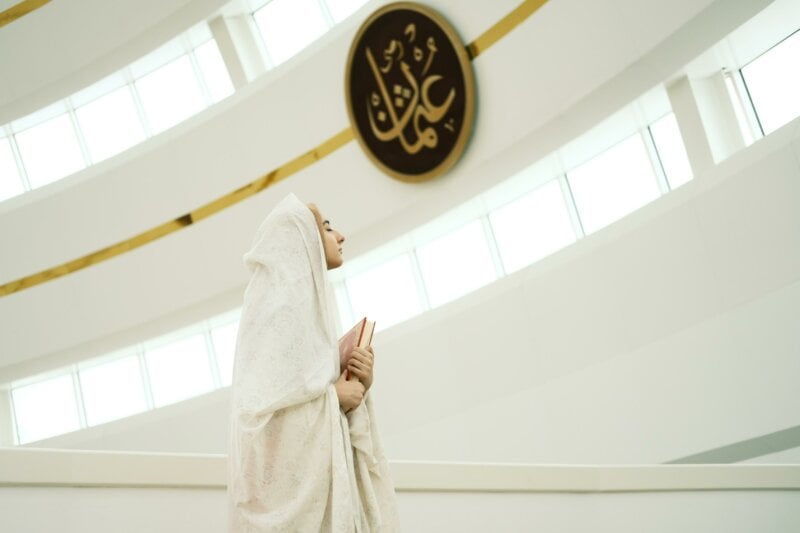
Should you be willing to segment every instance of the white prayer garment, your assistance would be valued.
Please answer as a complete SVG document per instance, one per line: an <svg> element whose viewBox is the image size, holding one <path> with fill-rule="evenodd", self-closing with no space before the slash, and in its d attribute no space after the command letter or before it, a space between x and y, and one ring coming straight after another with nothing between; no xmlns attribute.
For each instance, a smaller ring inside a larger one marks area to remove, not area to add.
<svg viewBox="0 0 800 533"><path fill-rule="evenodd" d="M361 405L345 415L340 407L334 384L340 375L335 306L328 278L324 250L315 217L307 206L290 194L269 214L257 232L252 249L243 258L253 275L245 292L234 365L228 487L230 532L242 533L261 532L349 532L370 533L399 531L394 489L375 423L375 415L369 391Z"/></svg>

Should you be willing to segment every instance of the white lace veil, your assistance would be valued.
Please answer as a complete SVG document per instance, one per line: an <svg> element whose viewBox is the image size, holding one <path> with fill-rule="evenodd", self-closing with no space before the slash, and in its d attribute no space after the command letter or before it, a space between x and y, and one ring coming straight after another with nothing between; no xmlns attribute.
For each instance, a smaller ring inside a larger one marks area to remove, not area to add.
<svg viewBox="0 0 800 533"><path fill-rule="evenodd" d="M234 392L234 407L241 415L255 418L301 401L311 393L320 394L332 377L339 377L333 364L334 356L338 349L324 254L316 221L310 209L291 193L276 206L258 229L251 249L244 257L245 265L254 273L245 295L239 332L233 381L239 385Z"/></svg>
<svg viewBox="0 0 800 533"><path fill-rule="evenodd" d="M340 409L334 384L339 376L339 359L335 325L336 316L319 228L310 209L291 194L276 206L259 228L250 251L243 258L253 275L245 292L234 363L229 470L230 530L238 533L270 531L370 532L399 530L392 484L377 434L370 395L346 417Z"/></svg>

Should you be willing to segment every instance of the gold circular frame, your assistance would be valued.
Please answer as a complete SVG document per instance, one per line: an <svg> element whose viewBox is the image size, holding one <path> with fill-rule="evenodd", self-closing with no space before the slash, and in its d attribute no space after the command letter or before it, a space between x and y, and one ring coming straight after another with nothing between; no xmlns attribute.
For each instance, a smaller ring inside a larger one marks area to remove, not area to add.
<svg viewBox="0 0 800 533"><path fill-rule="evenodd" d="M412 2L395 2L384 6L372 13L359 28L352 42L348 55L345 76L345 86L346 104L348 115L354 135L362 149L373 163L385 173L394 178L404 182L417 183L430 180L447 172L461 156L472 133L475 110L475 83L470 60L466 47L453 27L438 12L427 6ZM416 12L432 20L446 36L456 55L464 80L465 93L464 97L465 107L463 124L456 141L449 153L440 163L430 170L420 174L406 174L393 169L382 162L368 146L357 125L350 96L351 84L350 80L353 60L359 41L375 20L387 13L396 10L408 10Z"/></svg>

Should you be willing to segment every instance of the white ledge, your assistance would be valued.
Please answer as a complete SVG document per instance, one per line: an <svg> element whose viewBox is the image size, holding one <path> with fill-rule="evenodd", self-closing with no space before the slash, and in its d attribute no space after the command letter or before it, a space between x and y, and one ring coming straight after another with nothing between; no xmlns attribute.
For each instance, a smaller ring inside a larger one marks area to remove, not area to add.
<svg viewBox="0 0 800 533"><path fill-rule="evenodd" d="M745 464L723 465L550 465L510 464L443 463L392 461L391 468L397 491L520 492L631 492L733 490L800 490L800 465L765 465ZM225 489L227 476L227 456L221 455L80 451L21 448L0 448L0 487L19 486L60 487L123 487L130 488L165 487Z"/></svg>

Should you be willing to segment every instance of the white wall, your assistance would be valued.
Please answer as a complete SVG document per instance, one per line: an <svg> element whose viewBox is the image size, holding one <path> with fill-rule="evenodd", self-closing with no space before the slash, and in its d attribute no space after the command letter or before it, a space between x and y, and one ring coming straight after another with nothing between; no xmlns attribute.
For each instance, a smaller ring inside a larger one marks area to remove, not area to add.
<svg viewBox="0 0 800 533"><path fill-rule="evenodd" d="M447 531L480 532L488 531L601 532L778 532L793 531L800 527L800 466L735 465L598 467L594 466L550 466L481 464L391 463L391 472L394 479L403 530L422 533ZM225 457L152 454L132 454L0 449L0 528L4 531L122 532L167 531L219 532L226 528Z"/></svg>
<svg viewBox="0 0 800 533"><path fill-rule="evenodd" d="M39 448L59 448L89 450L108 450L150 452L191 453L227 453L230 404L230 388L227 387L210 393L174 404L82 430L31 443L26 447Z"/></svg>
<svg viewBox="0 0 800 533"><path fill-rule="evenodd" d="M617 464L665 462L800 425L800 397L795 380L800 373L800 333L795 322L800 313L800 180L800 120L794 122L702 176L615 224L546 259L460 299L383 332L376 337L376 402L388 457L400 460ZM101 427L44 441L36 446L81 448L224 452L226 391L215 398L186 401L184 431L216 429L218 436L188 445L186 435L164 436L160 415L143 414L135 427L119 421L106 433Z"/></svg>
<svg viewBox="0 0 800 533"><path fill-rule="evenodd" d="M796 122L629 218L536 265L465 298L388 331L378 339L378 406L391 458L616 463L667 461L800 424L798 398L790 378L796 375L798 338L790 318L797 315L800 230L794 204L798 194ZM475 61L480 100L476 131L465 159L446 178L416 186L391 181L372 168L354 143L260 195L195 226L95 267L0 299L0 382L27 376L141 340L238 305L246 275L239 258L268 207L289 190L319 202L348 234L348 255L355 255L414 227L546 155L677 71L769 1L648 3L618 0L600 5L564 0L551 3ZM164 222L225 193L302 153L347 125L340 86L344 59L357 19L332 31L294 61L250 84L227 101L124 154L53 185L0 204L0 280L7 281L74 258ZM224 452L228 392L220 392L176 406L46 441L53 446L119 449ZM469 10L452 0L432 3L452 20L467 42L516 5L516 1L477 4ZM311 87L305 98L297 98L298 87Z"/></svg>
<svg viewBox="0 0 800 533"><path fill-rule="evenodd" d="M599 4L575 0L551 2L474 62L480 96L475 132L466 156L446 178L414 187L388 179L370 165L354 143L265 192L214 217L117 258L54 281L0 299L0 383L21 378L123 346L196 319L198 309L217 313L237 305L247 276L239 260L259 222L272 204L291 189L307 200L317 200L349 235L348 254L358 254L403 232L483 190L560 146L679 70L687 62L770 2L763 0L724 2L616 0ZM294 61L252 83L225 102L122 155L52 185L0 204L0 280L9 281L67 261L124 239L180 215L250 181L311 148L347 126L341 83L346 52L358 21L352 20L335 29ZM469 41L516 6L517 1L476 2L467 9L453 0L430 3L444 13Z"/></svg>
<svg viewBox="0 0 800 533"><path fill-rule="evenodd" d="M799 141L796 123L781 132L782 138L769 139L719 166L714 175L706 176L645 208L631 218L535 266L426 317L394 328L381 339L384 383L380 398L404 398L399 402L384 400L383 425L390 457L407 459L492 460L569 463L663 462L800 424L796 376L800 374L800 335L795 323L800 311L800 221L795 201L800 197ZM414 381L414 393L409 395L397 374Z"/></svg>
<svg viewBox="0 0 800 533"><path fill-rule="evenodd" d="M418 533L501 531L505 533L594 531L600 533L676 532L689 533L783 533L800 529L800 494L796 491L760 491L723 491L601 494L475 493L408 492L397 495L403 530ZM123 533L190 531L196 533L219 533L227 528L224 489L194 489L0 488L0 526L4 531L88 533L113 531Z"/></svg>
<svg viewBox="0 0 800 533"><path fill-rule="evenodd" d="M795 492L711 492L684 493L556 494L505 494L419 493L401 494L398 499L404 530L418 532L435 532L448 531L471 532L499 531L506 532L558 532L569 533L579 531L608 532L685 532L702 533L714 531L750 533L754 531L790 532L800 526L800 520L795 514L798 498Z"/></svg>
<svg viewBox="0 0 800 533"><path fill-rule="evenodd" d="M208 18L228 0L117 0L110 2L103 0L83 0L79 2L52 2L5 26L0 34L0 72L4 72L3 81L0 85L0 124L6 123L51 104L109 75L141 57L196 24Z"/></svg>
<svg viewBox="0 0 800 533"><path fill-rule="evenodd" d="M800 447L796 447L786 450L769 454L748 460L743 462L747 463L762 464L800 464Z"/></svg>

